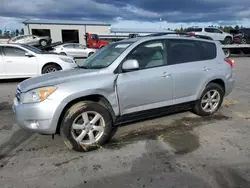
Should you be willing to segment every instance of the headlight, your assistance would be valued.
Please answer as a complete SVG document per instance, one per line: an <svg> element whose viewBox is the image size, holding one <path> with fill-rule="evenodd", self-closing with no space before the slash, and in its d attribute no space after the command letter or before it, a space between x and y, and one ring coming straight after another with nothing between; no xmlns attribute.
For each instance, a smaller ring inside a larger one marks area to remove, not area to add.
<svg viewBox="0 0 250 188"><path fill-rule="evenodd" d="M69 63L74 63L74 60L70 58L62 57L58 57L63 61Z"/></svg>
<svg viewBox="0 0 250 188"><path fill-rule="evenodd" d="M31 90L26 93L22 93L21 98L21 103L32 103L44 101L46 99L55 91L56 91L57 87L51 86L47 87L39 88L32 90Z"/></svg>

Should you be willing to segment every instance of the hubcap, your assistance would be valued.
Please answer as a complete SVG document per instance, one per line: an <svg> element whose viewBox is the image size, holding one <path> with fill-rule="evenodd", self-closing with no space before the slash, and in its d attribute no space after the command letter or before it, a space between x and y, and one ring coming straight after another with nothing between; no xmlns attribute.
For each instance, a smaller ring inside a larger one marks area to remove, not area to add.
<svg viewBox="0 0 250 188"><path fill-rule="evenodd" d="M213 113L217 108L220 102L220 95L218 91L214 90L211 90L207 92L203 97L201 101L201 106L204 111L207 112Z"/></svg>
<svg viewBox="0 0 250 188"><path fill-rule="evenodd" d="M47 43L44 41L42 41L41 44L42 46L46 46Z"/></svg>
<svg viewBox="0 0 250 188"><path fill-rule="evenodd" d="M45 73L56 72L58 70L55 68L48 68L45 72Z"/></svg>
<svg viewBox="0 0 250 188"><path fill-rule="evenodd" d="M100 140L100 139L104 133L105 122L103 117L98 113L93 111L87 111L78 116L73 122L71 131L74 138L78 143L87 144L91 144L95 143Z"/></svg>

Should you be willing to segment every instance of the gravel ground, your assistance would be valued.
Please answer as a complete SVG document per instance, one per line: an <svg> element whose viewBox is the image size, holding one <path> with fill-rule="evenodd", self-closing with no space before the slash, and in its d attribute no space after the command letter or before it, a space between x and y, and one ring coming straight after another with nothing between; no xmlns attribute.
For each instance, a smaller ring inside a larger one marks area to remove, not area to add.
<svg viewBox="0 0 250 188"><path fill-rule="evenodd" d="M49 136L34 134L19 128L15 122L11 108L13 96L16 86L21 80L1 81L0 86L0 187L33 188L49 188L53 187L66 188L99 187L107 188L114 187L134 187L195 188L250 188L250 182L250 81L250 57L235 58L236 86L233 92L224 102L223 106L217 114L208 118L200 118L189 112L181 113L121 127L113 139L105 147L95 151L86 153L78 153L67 149L59 136L55 136L54 140Z"/></svg>

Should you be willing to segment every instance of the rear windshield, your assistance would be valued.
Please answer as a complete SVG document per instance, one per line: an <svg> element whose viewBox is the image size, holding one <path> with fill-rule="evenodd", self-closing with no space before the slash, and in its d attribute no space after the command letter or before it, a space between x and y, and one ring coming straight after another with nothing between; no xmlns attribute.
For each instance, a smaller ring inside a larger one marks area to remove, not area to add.
<svg viewBox="0 0 250 188"><path fill-rule="evenodd" d="M185 31L188 32L202 32L202 28L189 28Z"/></svg>

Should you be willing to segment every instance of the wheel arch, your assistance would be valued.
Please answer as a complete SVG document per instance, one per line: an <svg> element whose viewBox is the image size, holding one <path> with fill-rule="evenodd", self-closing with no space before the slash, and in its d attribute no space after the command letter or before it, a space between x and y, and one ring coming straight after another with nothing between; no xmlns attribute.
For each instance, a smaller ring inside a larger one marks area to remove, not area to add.
<svg viewBox="0 0 250 188"><path fill-rule="evenodd" d="M92 94L94 95L89 95L81 97L76 98L67 103L64 107L60 114L59 118L57 122L56 129L56 134L60 134L60 127L63 120L64 116L68 109L74 105L75 104L79 102L88 101L93 101L98 103L104 106L109 112L111 116L113 121L115 121L116 117L115 113L112 107L112 106L107 98L100 94Z"/></svg>
<svg viewBox="0 0 250 188"><path fill-rule="evenodd" d="M41 75L42 73L44 68L49 65L55 65L61 68L59 69L63 69L62 68L58 63L53 62L49 62L47 63L46 63L42 66L41 71Z"/></svg>
<svg viewBox="0 0 250 188"><path fill-rule="evenodd" d="M212 79L206 82L203 87L200 91L198 97L199 100L201 96L206 87L211 83L213 83L217 84L221 86L225 94L226 90L225 86L226 88L225 81L221 78L216 78Z"/></svg>

